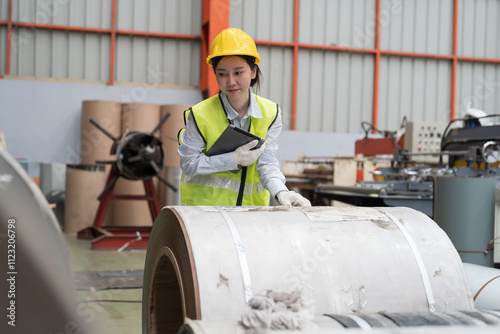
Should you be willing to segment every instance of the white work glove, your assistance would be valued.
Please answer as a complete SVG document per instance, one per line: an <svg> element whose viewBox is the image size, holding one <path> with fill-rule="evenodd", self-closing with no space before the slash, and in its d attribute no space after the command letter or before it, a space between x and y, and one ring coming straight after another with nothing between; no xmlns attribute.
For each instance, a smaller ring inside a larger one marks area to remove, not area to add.
<svg viewBox="0 0 500 334"><path fill-rule="evenodd" d="M242 166L248 166L253 164L257 160L264 150L266 146L267 142L263 143L260 148L254 150L250 150L258 144L259 140L254 140L239 147L234 151L234 159L236 164Z"/></svg>
<svg viewBox="0 0 500 334"><path fill-rule="evenodd" d="M280 191L276 196L280 204L284 206L311 206L311 204L309 200L305 198L301 195L293 191Z"/></svg>

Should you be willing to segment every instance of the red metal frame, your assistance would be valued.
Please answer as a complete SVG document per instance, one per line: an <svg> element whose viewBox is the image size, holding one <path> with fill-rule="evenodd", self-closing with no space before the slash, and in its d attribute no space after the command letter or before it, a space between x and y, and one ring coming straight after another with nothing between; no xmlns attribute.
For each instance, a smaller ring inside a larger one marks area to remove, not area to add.
<svg viewBox="0 0 500 334"><path fill-rule="evenodd" d="M229 27L230 0L203 0L202 7L201 45L200 46L201 51L200 68L200 88L205 98L217 94L219 90L215 76L211 67L206 64L206 59L209 54L212 40L223 30Z"/></svg>
<svg viewBox="0 0 500 334"><path fill-rule="evenodd" d="M0 21L0 26L7 26L7 38L5 75L10 76L12 27L27 27L39 29L44 29L74 31L93 33L105 33L111 35L110 69L108 85L114 85L116 35L130 35L182 39L200 39L201 43L200 76L200 82L199 89L207 96L217 93L218 87L212 70L204 63L209 51L211 41L222 30L229 26L230 0L203 0L202 11L201 36L182 34L176 34L116 29L116 12L117 0L112 0L112 25L110 29L20 22L12 22L12 16L13 0L9 0L8 21ZM283 42L256 40L256 44L289 47L293 48L292 101L292 121L291 126L292 130L296 129L298 55L300 49L314 49L371 54L375 56L374 67L374 82L372 123L376 126L378 119L379 71L381 56L386 55L450 60L452 62L451 81L450 119L455 119L455 111L457 67L459 61L465 61L485 63L500 63L500 59L467 57L458 56L457 52L458 38L458 20L459 0L454 0L453 17L453 42L451 55L442 55L392 51L380 49L380 13L381 5L380 0L376 0L376 35L374 49L366 49L299 43L298 37L299 23L300 0L294 0L293 42ZM0 74L0 78L6 77Z"/></svg>
<svg viewBox="0 0 500 334"><path fill-rule="evenodd" d="M116 179L118 176L113 166L108 176L105 188L106 190L100 197L100 203L92 226L80 230L77 234L78 238L83 239L94 239L91 244L92 249L143 249L147 247L151 231L151 227L145 226L131 226L123 227L119 226L103 227L103 223L111 200L147 200L149 207L151 216L153 221L155 220L160 211L160 207L156 191L153 183L151 179L143 180L145 191L145 195L114 195L113 192Z"/></svg>

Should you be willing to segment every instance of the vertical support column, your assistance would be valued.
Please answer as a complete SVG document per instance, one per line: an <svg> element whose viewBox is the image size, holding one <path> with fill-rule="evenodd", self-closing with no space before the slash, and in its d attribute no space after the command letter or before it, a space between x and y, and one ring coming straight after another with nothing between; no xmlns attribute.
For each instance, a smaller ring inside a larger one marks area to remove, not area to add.
<svg viewBox="0 0 500 334"><path fill-rule="evenodd" d="M299 24L299 18L300 0L294 0L294 16L293 47L293 67L292 72L293 70L292 77L292 117L291 130L296 130L296 118L297 102L298 68L298 60L299 42L298 38Z"/></svg>
<svg viewBox="0 0 500 334"><path fill-rule="evenodd" d="M200 90L202 91L204 99L218 93L218 87L215 76L211 68L206 63L206 58L208 57L212 40L223 30L229 27L230 4L230 0L203 0L202 7L201 47L200 74Z"/></svg>
<svg viewBox="0 0 500 334"><path fill-rule="evenodd" d="M374 74L374 79L373 102L373 106L372 123L374 128L378 128L378 104L379 78L380 58L381 54L380 47L380 8L381 10L380 0L376 0L376 11L375 40L375 51Z"/></svg>
<svg viewBox="0 0 500 334"><path fill-rule="evenodd" d="M114 83L115 57L115 53L116 35L116 7L117 3L115 2L118 0L113 0L112 3L112 8L111 29L111 36L110 57L110 63L109 80L107 84L109 85L113 85Z"/></svg>
<svg viewBox="0 0 500 334"><path fill-rule="evenodd" d="M452 70L451 87L450 116L450 120L454 120L456 113L456 104L455 106L456 98L456 82L458 58L457 54L458 36L458 8L459 4L458 0L454 0L454 8L453 25L452 58Z"/></svg>

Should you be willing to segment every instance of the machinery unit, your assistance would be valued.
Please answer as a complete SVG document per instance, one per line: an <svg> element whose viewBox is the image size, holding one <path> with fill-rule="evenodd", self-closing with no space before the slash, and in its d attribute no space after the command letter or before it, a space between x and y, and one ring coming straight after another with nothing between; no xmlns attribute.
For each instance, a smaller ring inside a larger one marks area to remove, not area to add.
<svg viewBox="0 0 500 334"><path fill-rule="evenodd" d="M406 121L406 118L404 118L398 131L383 131L376 128L371 124L367 122L362 122L361 125L365 133L365 138L355 141L355 155L361 154L366 156L385 155L391 155L404 148L404 133ZM373 138L368 136L370 132L376 132L384 136L381 138Z"/></svg>
<svg viewBox="0 0 500 334"><path fill-rule="evenodd" d="M433 122L413 121L406 123L406 129L404 139L404 149L409 153L417 153L416 155L412 155L412 161L424 163L439 163L439 155L427 155L430 153L441 152L441 142L443 135L448 123L444 122ZM421 153L428 153L423 155L417 155ZM443 162L447 162L444 156Z"/></svg>
<svg viewBox="0 0 500 334"><path fill-rule="evenodd" d="M440 205L436 191L436 179L450 180L469 179L472 183L475 178L478 182L482 179L493 179L497 192L495 201L490 194L488 205L484 194L473 197L483 204L483 212L496 210L496 215L477 214L474 219L468 219L462 224L477 224L471 229L476 237L481 231L485 231L484 240L460 250L464 253L474 252L487 254L489 265L500 266L500 228L498 203L500 196L500 128L499 115L490 115L485 117L456 119L447 124L431 122L406 122L405 127L405 142L403 150L395 150L390 167L381 168L373 173L377 176L377 182L361 181L355 185L349 186L338 184L317 183L315 192L316 198L340 201L359 206L404 206L414 208L436 219L436 206ZM466 201L462 205L452 201L448 207L458 206L455 211L477 209L478 206ZM454 223L446 225L445 230L464 229L459 227L458 220L453 218ZM437 220L444 221L441 211ZM398 138L397 133L392 131L393 138ZM493 231L493 220L495 220L495 231ZM464 218L463 214L457 216ZM493 262L491 257L493 249ZM487 122L482 121L487 117Z"/></svg>

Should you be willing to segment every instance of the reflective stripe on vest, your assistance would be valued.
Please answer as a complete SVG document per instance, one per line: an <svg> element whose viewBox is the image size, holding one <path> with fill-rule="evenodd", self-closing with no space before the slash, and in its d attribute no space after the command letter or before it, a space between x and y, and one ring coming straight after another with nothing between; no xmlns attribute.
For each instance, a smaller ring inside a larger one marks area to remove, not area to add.
<svg viewBox="0 0 500 334"><path fill-rule="evenodd" d="M213 175L196 175L192 177L187 176L186 174L182 174L181 179L181 183L184 183L194 185L210 187L214 188L227 189L237 193L239 192L240 185L240 181L229 178ZM252 184L248 182L245 182L244 195L250 196L254 193L258 193L262 192L266 190L260 181Z"/></svg>

